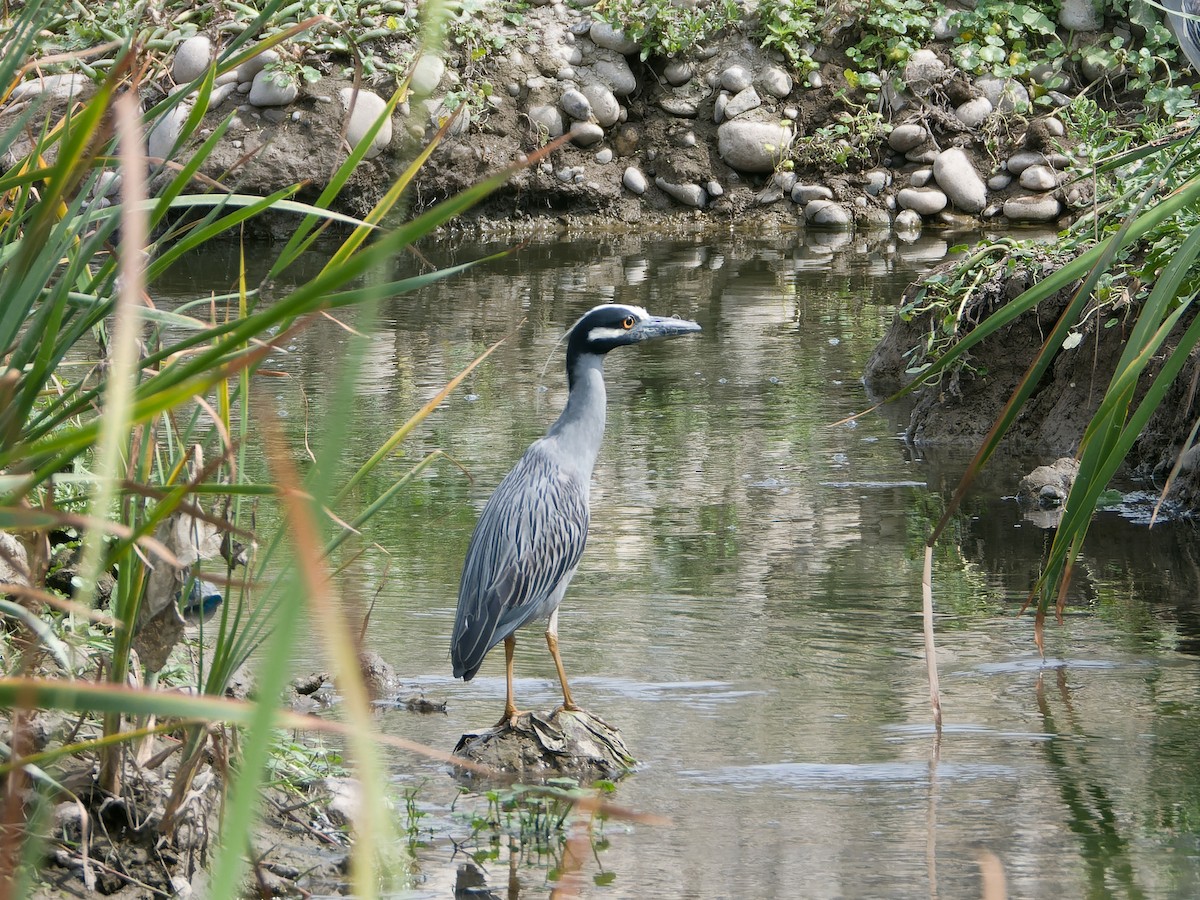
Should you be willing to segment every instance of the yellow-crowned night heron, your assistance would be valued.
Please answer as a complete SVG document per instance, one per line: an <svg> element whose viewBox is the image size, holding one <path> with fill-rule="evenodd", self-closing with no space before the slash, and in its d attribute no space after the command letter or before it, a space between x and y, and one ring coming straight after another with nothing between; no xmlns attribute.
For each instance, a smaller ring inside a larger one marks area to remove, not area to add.
<svg viewBox="0 0 1200 900"><path fill-rule="evenodd" d="M1197 19L1200 15L1200 0L1163 0L1163 5L1168 11L1168 16L1180 47L1196 72L1200 74L1200 23Z"/></svg>
<svg viewBox="0 0 1200 900"><path fill-rule="evenodd" d="M487 501L470 541L461 581L451 649L454 676L469 680L475 675L488 651L503 639L506 659L506 698L503 724L518 716L513 697L513 658L516 629L539 620L548 620L545 636L562 688L564 709L576 710L557 646L557 610L583 553L588 533L590 480L605 428L606 398L602 361L609 351L628 344L698 332L701 326L690 321L652 316L643 308L618 304L597 306L579 319L569 331L566 358L569 392L565 408L546 436L533 443Z"/></svg>

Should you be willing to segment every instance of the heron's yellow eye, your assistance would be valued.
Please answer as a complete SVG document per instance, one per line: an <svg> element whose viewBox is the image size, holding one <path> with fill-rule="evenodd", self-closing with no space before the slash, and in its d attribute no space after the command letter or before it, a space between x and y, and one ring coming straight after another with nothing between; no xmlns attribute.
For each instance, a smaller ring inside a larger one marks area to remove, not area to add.
<svg viewBox="0 0 1200 900"><path fill-rule="evenodd" d="M622 321L622 326L625 330L629 330L633 328L635 321L632 316L628 316Z"/></svg>

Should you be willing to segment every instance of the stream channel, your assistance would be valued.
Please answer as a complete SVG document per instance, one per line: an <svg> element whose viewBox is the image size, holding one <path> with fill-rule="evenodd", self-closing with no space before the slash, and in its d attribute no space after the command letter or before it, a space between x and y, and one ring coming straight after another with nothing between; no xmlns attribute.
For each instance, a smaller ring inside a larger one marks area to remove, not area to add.
<svg viewBox="0 0 1200 900"><path fill-rule="evenodd" d="M461 733L494 724L503 707L503 654L497 647L470 684L451 679L448 653L459 575L473 523L492 489L565 402L562 333L580 314L601 301L622 301L701 322L700 336L616 351L607 359L608 428L593 484L590 542L560 615L560 644L577 702L620 729L640 768L617 785L613 802L671 820L667 826L605 821L582 868L584 897L980 897L980 851L1000 858L1012 897L1183 897L1200 895L1200 546L1193 526L1170 521L1145 528L1153 497L1125 484L1124 501L1100 513L1073 581L1065 625L1048 624L1046 659L1035 650L1031 615L1018 615L1048 539L1013 500L1019 475L1047 459L1004 457L988 468L938 550L934 578L945 730L939 742L932 726L920 625L922 544L965 467L969 451L920 453L904 444L904 410L889 407L844 425L830 425L871 405L859 377L905 286L946 256L946 239L858 241L841 236L773 237L608 238L531 245L453 279L386 302L372 326L349 434L323 435L318 423L351 336L330 323L309 328L265 367L289 374L267 385L296 445L339 439L351 470L493 341L512 335L427 421L355 498L363 506L432 449L442 449L467 469L435 463L368 530L353 575L364 605L377 595L366 644L389 660L411 694L448 703L446 714L420 715L393 704L379 707L379 729L449 751ZM390 760L397 796L410 795L418 820L397 806L398 830L415 825L415 897L547 897L554 888L561 845L473 836L470 817L488 810L484 797L463 794L444 764L399 754ZM561 698L540 629L521 633L516 662L517 705L549 711ZM163 295L194 298L204 285L227 291L237 272L233 256L178 265ZM479 258L504 246L460 243L422 248L438 266ZM327 668L315 636L296 659L297 673ZM398 261L399 274L423 270L416 258Z"/></svg>

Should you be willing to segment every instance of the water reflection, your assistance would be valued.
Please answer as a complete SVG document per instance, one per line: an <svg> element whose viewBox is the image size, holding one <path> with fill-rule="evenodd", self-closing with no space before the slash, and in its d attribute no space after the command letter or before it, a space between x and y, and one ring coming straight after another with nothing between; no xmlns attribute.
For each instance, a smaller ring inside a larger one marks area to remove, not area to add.
<svg viewBox="0 0 1200 900"><path fill-rule="evenodd" d="M448 749L462 732L493 720L505 690L499 654L467 685L449 678L448 644L461 562L475 517L498 480L557 414L566 396L559 339L565 326L596 302L616 300L698 320L705 331L688 345L638 348L608 360L609 431L596 471L589 550L561 611L561 647L581 704L621 727L642 768L618 788L619 803L671 817L672 828L610 825L603 851L585 864L588 897L911 897L980 895L979 847L995 852L1005 867L1012 896L1190 896L1200 887L1200 776L1194 764L1200 691L1197 544L1190 528L1168 522L1150 534L1117 512L1099 518L1080 563L1065 626L1047 628L1048 660L1037 657L1029 617L1015 617L1047 544L1047 533L1023 522L1012 495L1030 460L999 460L980 482L939 553L935 578L946 731L939 745L932 734L919 628L920 548L966 461L913 455L901 443L902 413L891 409L836 428L828 425L870 405L858 377L905 284L945 255L947 240L775 238L650 240L628 237L533 246L386 305L374 327L349 434L321 435L321 406L350 336L332 325L309 329L269 364L290 377L273 382L270 397L300 441L338 440L355 465L487 346L509 338L385 468L362 484L355 500L363 506L432 449L443 449L472 472L434 466L363 536L354 572L368 594L385 581L368 640L427 696L449 700L449 716L428 717L381 709L381 728ZM548 896L556 860L504 846L468 865L453 849L470 830L453 783L439 766L399 758L395 777L430 813L435 839L417 855L425 896L490 889L497 896ZM522 701L549 708L557 702L553 668L533 633L516 659ZM440 245L423 250L436 266L481 257L497 247Z"/></svg>

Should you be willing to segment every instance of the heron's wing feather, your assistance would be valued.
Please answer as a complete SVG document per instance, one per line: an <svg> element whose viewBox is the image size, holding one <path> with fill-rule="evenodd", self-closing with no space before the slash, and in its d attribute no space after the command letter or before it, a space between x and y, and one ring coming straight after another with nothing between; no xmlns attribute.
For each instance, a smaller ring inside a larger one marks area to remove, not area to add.
<svg viewBox="0 0 1200 900"><path fill-rule="evenodd" d="M530 448L489 499L472 536L462 579L452 646L455 674L476 669L489 649L524 624L549 612L545 605L573 573L585 548L589 519L587 489L575 475L552 463L537 443Z"/></svg>

